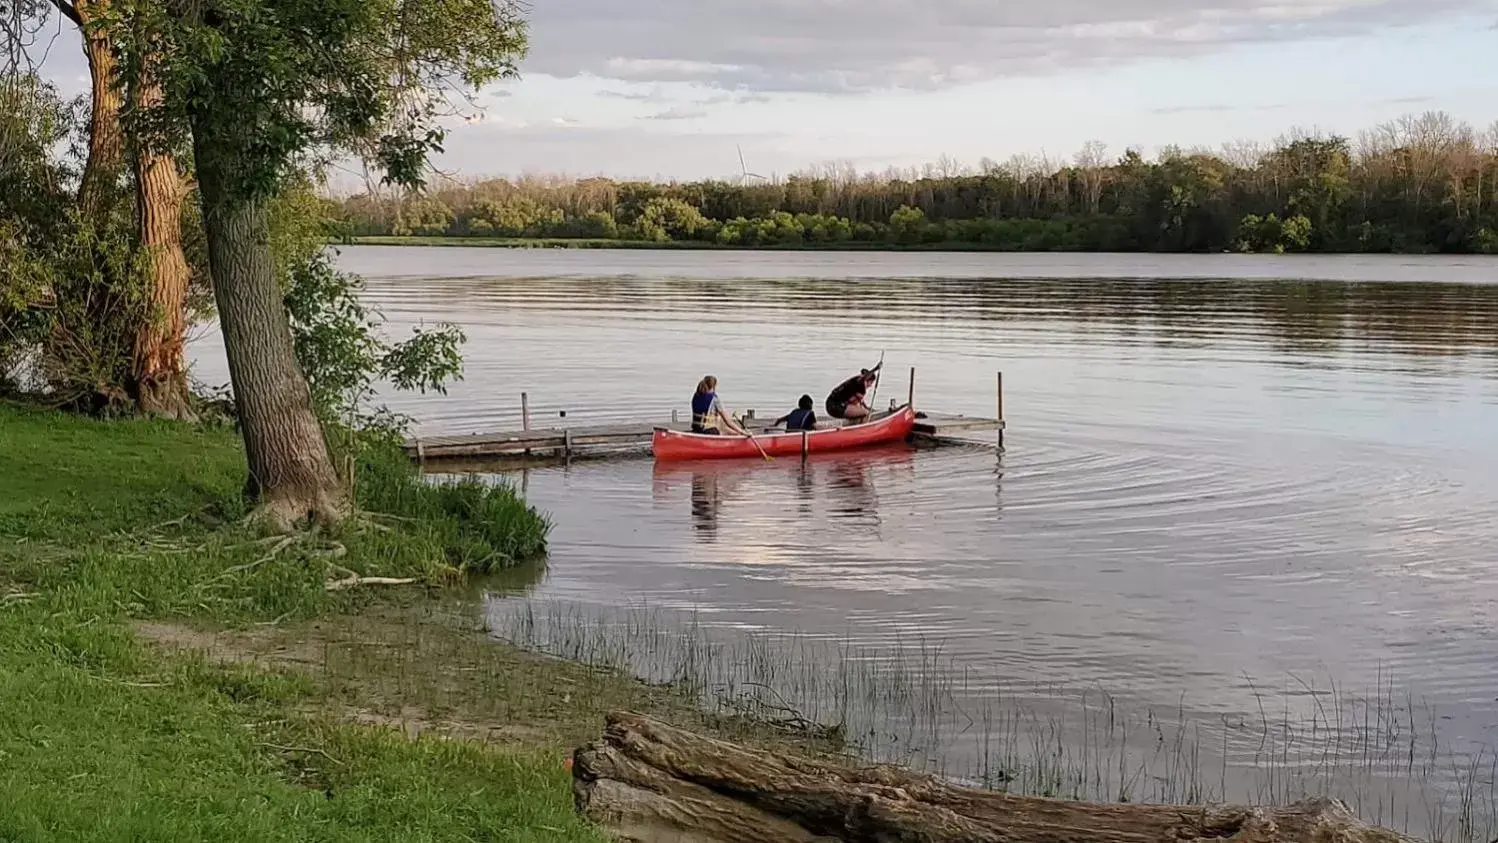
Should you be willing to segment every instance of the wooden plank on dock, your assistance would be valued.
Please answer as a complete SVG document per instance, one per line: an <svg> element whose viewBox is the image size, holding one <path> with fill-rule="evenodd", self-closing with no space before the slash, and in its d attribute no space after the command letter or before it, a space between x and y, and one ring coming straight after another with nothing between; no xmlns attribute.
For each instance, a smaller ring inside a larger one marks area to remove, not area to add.
<svg viewBox="0 0 1498 843"><path fill-rule="evenodd" d="M924 413L924 418L917 418L914 432L927 436L939 437L956 433L1004 430L1004 421L996 419L943 413Z"/></svg>

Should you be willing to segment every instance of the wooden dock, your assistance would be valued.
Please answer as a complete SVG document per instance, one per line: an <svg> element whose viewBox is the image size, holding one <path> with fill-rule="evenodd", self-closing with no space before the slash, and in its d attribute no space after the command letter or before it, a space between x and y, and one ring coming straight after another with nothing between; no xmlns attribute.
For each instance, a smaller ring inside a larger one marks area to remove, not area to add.
<svg viewBox="0 0 1498 843"><path fill-rule="evenodd" d="M491 459L533 456L553 456L567 459L600 452L611 453L649 447L656 427L685 432L691 428L673 412L669 420L600 424L569 425L564 427L531 428L528 393L520 396L522 429L414 438L404 444L407 455L423 464L429 460ZM919 410L913 434L915 440L936 443L985 444L973 438L973 433L994 432L992 445L1003 451L1005 430L1002 371L996 377L995 417L988 418ZM774 428L763 426L764 418L756 419L756 410L747 410L742 421L755 432L771 432ZM911 369L906 403L914 404L915 368ZM890 410L895 409L895 400L890 401Z"/></svg>
<svg viewBox="0 0 1498 843"><path fill-rule="evenodd" d="M555 428L485 432L471 434L412 438L404 444L408 456L421 461L451 459L495 458L533 455L578 456L585 452L603 450L618 450L649 447L656 426L686 432L690 427L686 423L664 420L655 423L644 422L584 425ZM913 436L918 439L934 442L968 441L959 437L982 432L996 432L1001 447L1004 424L1002 420L923 411L924 417L917 420ZM746 413L745 423L752 426L754 420Z"/></svg>

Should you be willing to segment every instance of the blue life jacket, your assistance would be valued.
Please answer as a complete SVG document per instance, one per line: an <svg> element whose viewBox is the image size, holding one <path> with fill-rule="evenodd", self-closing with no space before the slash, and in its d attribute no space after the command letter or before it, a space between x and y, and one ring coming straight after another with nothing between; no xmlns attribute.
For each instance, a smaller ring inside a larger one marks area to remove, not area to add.
<svg viewBox="0 0 1498 843"><path fill-rule="evenodd" d="M696 431L716 428L716 418L709 418L716 396L715 392L707 393L694 393L691 403L692 409L692 429Z"/></svg>
<svg viewBox="0 0 1498 843"><path fill-rule="evenodd" d="M813 410L807 409L796 409L787 415L785 425L786 431L811 430L815 422L815 414Z"/></svg>

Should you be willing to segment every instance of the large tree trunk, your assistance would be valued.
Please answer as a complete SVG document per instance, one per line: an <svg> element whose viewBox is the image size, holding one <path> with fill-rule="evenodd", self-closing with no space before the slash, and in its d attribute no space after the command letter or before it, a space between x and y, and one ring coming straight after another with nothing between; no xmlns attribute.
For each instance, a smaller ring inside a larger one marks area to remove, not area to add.
<svg viewBox="0 0 1498 843"><path fill-rule="evenodd" d="M194 147L213 287L250 474L248 493L260 503L259 515L283 530L307 518L323 522L338 521L349 509L313 406L308 385L296 359L288 318L274 272L266 204L259 199L243 200L228 195L220 167L226 156L213 147L211 129L193 125Z"/></svg>
<svg viewBox="0 0 1498 843"><path fill-rule="evenodd" d="M148 415L183 420L193 419L184 353L187 326L186 301L191 273L183 250L181 234L181 211L184 184L172 156L138 144L134 157L140 247L150 264L148 309L135 337L131 391L140 411ZM152 108L160 104L163 91L148 76L133 89L133 105L140 110Z"/></svg>
<svg viewBox="0 0 1498 843"><path fill-rule="evenodd" d="M73 6L84 41L84 48L90 71L92 91L92 104L89 122L88 155L80 186L79 201L86 218L97 221L112 208L116 199L124 158L123 135L120 119L122 100L117 78L117 60L103 19L108 11L108 0L78 0Z"/></svg>
<svg viewBox="0 0 1498 843"><path fill-rule="evenodd" d="M1360 823L1342 804L1325 799L1277 809L1074 803L957 787L937 779L881 766L859 769L773 755L706 738L631 714L609 714L604 741L578 750L573 760L574 791L579 811L625 840L670 843L811 843L815 841L863 841L925 843L1148 843L1220 840L1241 843L1403 843L1409 838Z"/></svg>

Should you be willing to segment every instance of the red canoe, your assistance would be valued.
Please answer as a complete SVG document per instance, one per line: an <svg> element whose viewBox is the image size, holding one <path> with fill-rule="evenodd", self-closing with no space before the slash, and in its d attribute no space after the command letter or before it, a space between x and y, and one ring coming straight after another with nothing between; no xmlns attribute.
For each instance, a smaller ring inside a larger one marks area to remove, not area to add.
<svg viewBox="0 0 1498 843"><path fill-rule="evenodd" d="M655 428L651 449L657 461L733 458L759 458L761 447L769 456L799 456L804 452L819 453L875 446L905 440L911 433L916 422L914 410L907 405L877 419L861 424L803 432L789 432L756 434L753 441L737 435L705 435Z"/></svg>

